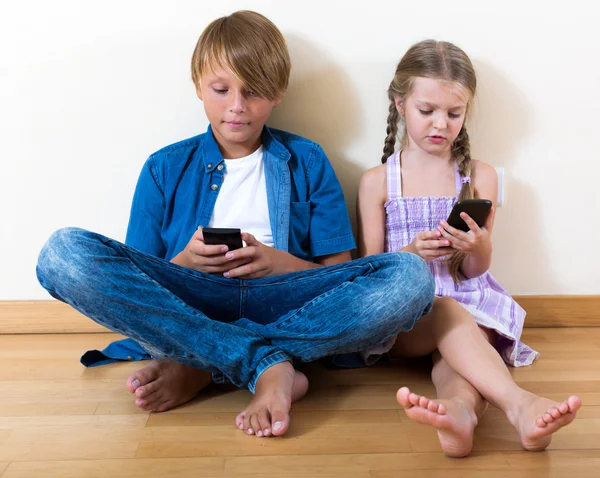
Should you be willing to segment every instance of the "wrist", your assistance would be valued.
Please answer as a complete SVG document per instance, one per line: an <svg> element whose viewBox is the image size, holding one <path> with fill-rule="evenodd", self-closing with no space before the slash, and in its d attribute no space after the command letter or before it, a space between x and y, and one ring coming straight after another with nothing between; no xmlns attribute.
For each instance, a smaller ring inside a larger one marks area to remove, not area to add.
<svg viewBox="0 0 600 478"><path fill-rule="evenodd" d="M183 267L190 268L191 268L190 261L189 262L185 249L178 254L170 260L170 262Z"/></svg>

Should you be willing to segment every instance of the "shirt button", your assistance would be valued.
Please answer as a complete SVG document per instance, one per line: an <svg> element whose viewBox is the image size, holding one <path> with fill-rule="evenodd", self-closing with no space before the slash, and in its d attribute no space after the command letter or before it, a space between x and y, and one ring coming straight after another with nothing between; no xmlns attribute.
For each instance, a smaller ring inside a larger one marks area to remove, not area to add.
<svg viewBox="0 0 600 478"><path fill-rule="evenodd" d="M223 169L223 165L221 164L216 168L220 171L224 170Z"/></svg>
<svg viewBox="0 0 600 478"><path fill-rule="evenodd" d="M218 188L219 187L215 184L214 183L211 187L212 190L217 190Z"/></svg>
<svg viewBox="0 0 600 478"><path fill-rule="evenodd" d="M211 169L213 167L212 163L209 163L207 166L208 169Z"/></svg>
<svg viewBox="0 0 600 478"><path fill-rule="evenodd" d="M127 355L127 360L129 361L133 361L134 359L134 357L130 355L128 357Z"/></svg>

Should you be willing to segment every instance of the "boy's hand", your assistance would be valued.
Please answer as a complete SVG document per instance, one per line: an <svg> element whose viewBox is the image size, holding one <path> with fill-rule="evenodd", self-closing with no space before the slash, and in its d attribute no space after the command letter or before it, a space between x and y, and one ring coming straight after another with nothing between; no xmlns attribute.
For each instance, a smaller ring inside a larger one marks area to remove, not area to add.
<svg viewBox="0 0 600 478"><path fill-rule="evenodd" d="M202 229L198 229L194 234L184 250L173 259L172 262L201 272L213 274L222 274L230 270L241 266L249 262L248 258L243 258L235 260L230 260L225 256L228 251L228 247L224 245L208 245L204 243Z"/></svg>
<svg viewBox="0 0 600 478"><path fill-rule="evenodd" d="M450 247L450 242L446 239L442 238L441 232L435 230L433 231L428 231L417 234L413 242L403 249L405 251L417 254L427 262L453 253L455 251Z"/></svg>
<svg viewBox="0 0 600 478"><path fill-rule="evenodd" d="M484 255L491 253L492 246L490 232L493 226L495 212L495 208L492 208L483 226L480 228L474 220L467 214L463 212L460 216L469 226L470 231L466 232L453 228L445 221L440 221L440 226L437 227L442 236L450 242L453 249L471 254Z"/></svg>
<svg viewBox="0 0 600 478"><path fill-rule="evenodd" d="M230 278L251 279L281 274L291 271L294 267L291 263L295 258L286 252L267 246L260 242L251 234L244 232L241 237L246 242L246 247L227 252L225 256L230 263L241 264L231 267L223 275Z"/></svg>

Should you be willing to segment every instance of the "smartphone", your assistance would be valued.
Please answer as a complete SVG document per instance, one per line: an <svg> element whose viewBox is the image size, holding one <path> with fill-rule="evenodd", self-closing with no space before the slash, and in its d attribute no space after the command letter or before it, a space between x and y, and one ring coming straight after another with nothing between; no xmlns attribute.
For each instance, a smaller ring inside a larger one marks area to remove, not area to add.
<svg viewBox="0 0 600 478"><path fill-rule="evenodd" d="M228 246L229 250L235 250L243 247L240 229L230 228L205 228L202 229L205 244L216 245L224 245Z"/></svg>
<svg viewBox="0 0 600 478"><path fill-rule="evenodd" d="M490 212L493 203L489 200L483 199L469 199L456 202L446 222L451 226L464 232L468 232L469 228L466 222L460 217L460 213L465 212L477 223L479 227L482 227L486 220Z"/></svg>

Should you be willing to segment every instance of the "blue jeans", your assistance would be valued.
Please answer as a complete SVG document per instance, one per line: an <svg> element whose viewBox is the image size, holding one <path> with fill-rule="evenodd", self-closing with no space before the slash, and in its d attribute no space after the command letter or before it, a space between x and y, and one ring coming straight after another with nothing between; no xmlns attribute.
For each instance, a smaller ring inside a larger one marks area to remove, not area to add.
<svg viewBox="0 0 600 478"><path fill-rule="evenodd" d="M240 388L248 387L254 393L257 380L267 368L280 362L294 359L309 362L328 355L356 352L385 342L399 333L411 330L418 319L430 310L434 294L434 282L425 262L417 256L409 253L386 253L332 266L316 268L289 274L249 280L229 279L192 270L143 253L102 235L76 228L65 228L54 233L41 251L37 268L38 281L52 296L70 305L99 324L136 340L155 358L169 358L195 368L211 371L216 382L230 381Z"/></svg>

